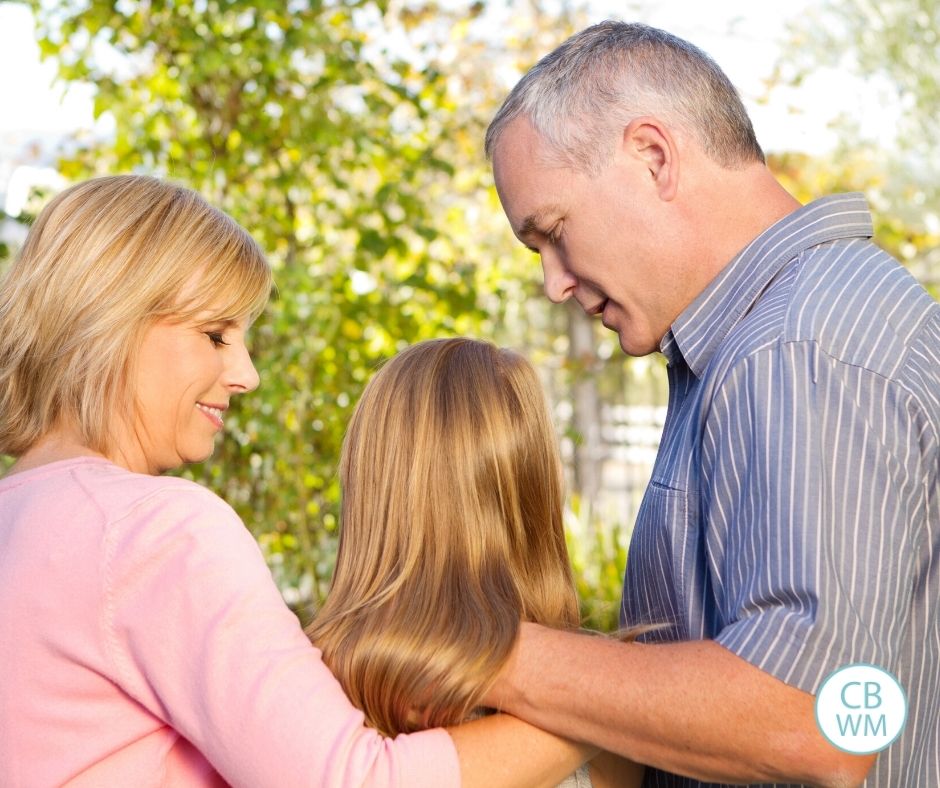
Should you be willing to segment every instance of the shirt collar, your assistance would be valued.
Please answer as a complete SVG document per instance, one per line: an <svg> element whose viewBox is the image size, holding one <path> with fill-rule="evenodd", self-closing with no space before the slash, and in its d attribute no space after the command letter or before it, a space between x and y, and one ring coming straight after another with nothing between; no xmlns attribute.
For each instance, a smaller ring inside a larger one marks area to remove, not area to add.
<svg viewBox="0 0 940 788"><path fill-rule="evenodd" d="M696 377L701 377L717 348L788 261L803 251L819 244L845 238L870 238L873 233L871 217L865 197L859 192L826 197L815 201L786 216L759 235L740 252L678 317L662 340L660 349L672 365L683 359Z"/></svg>

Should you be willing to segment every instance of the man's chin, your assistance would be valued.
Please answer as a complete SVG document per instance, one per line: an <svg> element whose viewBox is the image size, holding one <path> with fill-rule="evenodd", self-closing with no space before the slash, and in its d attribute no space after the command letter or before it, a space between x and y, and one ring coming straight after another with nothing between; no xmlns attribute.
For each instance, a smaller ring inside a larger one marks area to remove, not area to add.
<svg viewBox="0 0 940 788"><path fill-rule="evenodd" d="M644 342L642 338L636 336L621 330L612 329L617 332L620 346L623 352L630 356L637 357L646 356L659 350L659 343L648 341Z"/></svg>

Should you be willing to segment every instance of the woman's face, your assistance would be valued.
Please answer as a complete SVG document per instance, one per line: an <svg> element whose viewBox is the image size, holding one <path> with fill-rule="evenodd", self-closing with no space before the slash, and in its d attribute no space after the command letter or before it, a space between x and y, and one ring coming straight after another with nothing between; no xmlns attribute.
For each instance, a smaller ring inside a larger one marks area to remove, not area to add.
<svg viewBox="0 0 940 788"><path fill-rule="evenodd" d="M139 350L135 395L137 406L133 421L117 445L118 461L134 471L155 474L188 463L202 461L212 454L216 435L223 429L224 416L233 395L254 390L260 381L245 344L247 321L227 322L213 321L207 313L204 318L185 322L158 321L147 330Z"/></svg>

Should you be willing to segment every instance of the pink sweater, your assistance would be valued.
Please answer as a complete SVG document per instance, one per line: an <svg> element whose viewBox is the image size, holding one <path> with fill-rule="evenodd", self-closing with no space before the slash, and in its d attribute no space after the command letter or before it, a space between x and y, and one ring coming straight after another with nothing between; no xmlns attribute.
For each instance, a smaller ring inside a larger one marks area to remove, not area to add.
<svg viewBox="0 0 940 788"><path fill-rule="evenodd" d="M230 784L250 786L458 786L459 768L454 745L445 731L434 730L387 740L366 727L280 597L257 545L232 509L206 489L182 479L135 475L101 459L84 458L59 462L0 479L0 784L7 786L181 786Z"/></svg>

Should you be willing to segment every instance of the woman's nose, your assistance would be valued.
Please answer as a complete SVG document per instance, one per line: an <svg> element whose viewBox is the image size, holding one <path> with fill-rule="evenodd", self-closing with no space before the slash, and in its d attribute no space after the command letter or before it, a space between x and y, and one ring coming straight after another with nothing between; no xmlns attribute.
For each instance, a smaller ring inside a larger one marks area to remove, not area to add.
<svg viewBox="0 0 940 788"><path fill-rule="evenodd" d="M244 343L239 343L231 348L232 352L229 358L229 363L226 373L226 384L230 387L245 392L250 392L257 388L260 382L260 378L247 348Z"/></svg>

